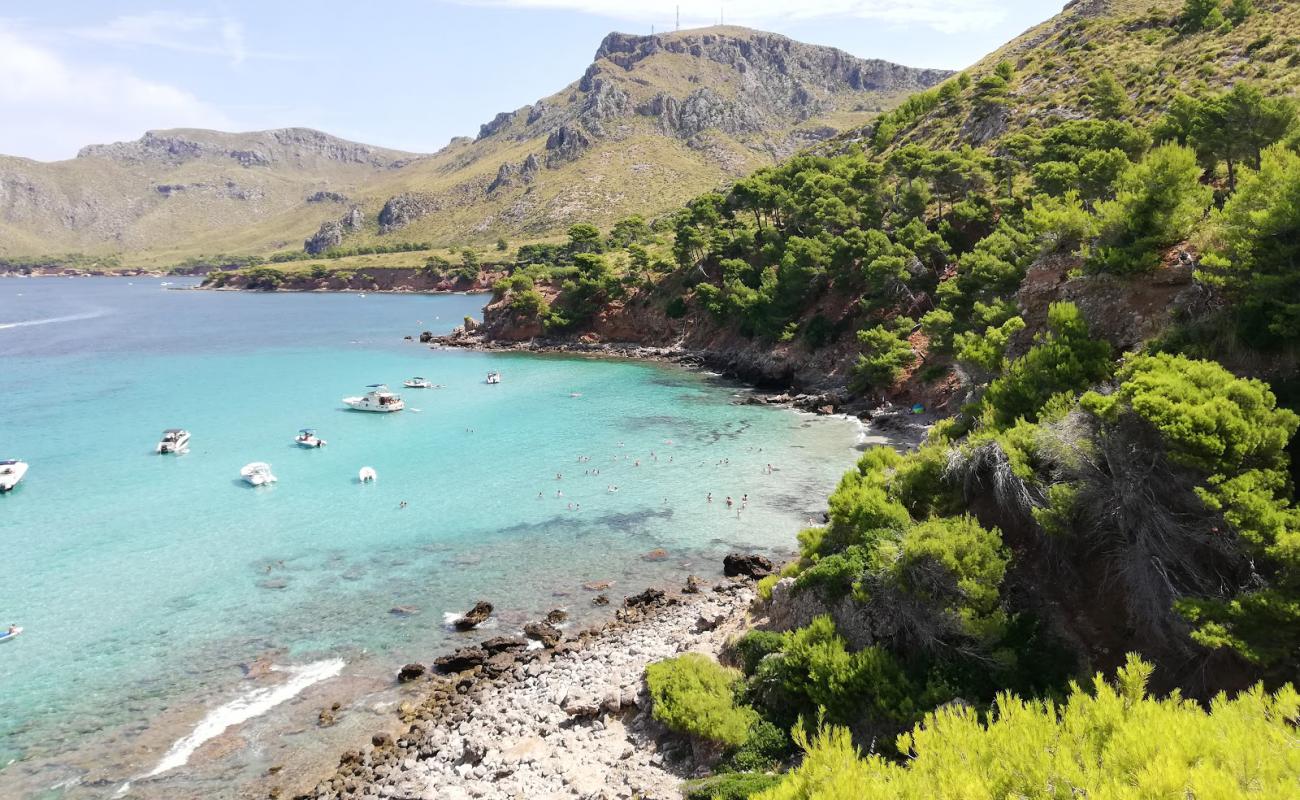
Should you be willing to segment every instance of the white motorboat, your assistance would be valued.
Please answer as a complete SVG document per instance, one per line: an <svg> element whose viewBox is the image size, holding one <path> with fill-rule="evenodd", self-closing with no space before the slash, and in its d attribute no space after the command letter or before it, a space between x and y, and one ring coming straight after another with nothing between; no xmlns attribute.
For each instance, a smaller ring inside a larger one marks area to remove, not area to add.
<svg viewBox="0 0 1300 800"><path fill-rule="evenodd" d="M253 486L259 486L276 482L277 479L271 471L270 465L264 462L253 462L246 465L240 470L240 474L243 480Z"/></svg>
<svg viewBox="0 0 1300 800"><path fill-rule="evenodd" d="M297 445L304 448L319 448L324 446L328 443L316 435L315 429L305 428L300 430L298 435L294 440Z"/></svg>
<svg viewBox="0 0 1300 800"><path fill-rule="evenodd" d="M162 435L156 447L156 452L160 454L181 453L187 450L191 435L188 431L177 428L165 430Z"/></svg>
<svg viewBox="0 0 1300 800"><path fill-rule="evenodd" d="M366 466L359 469L358 478L361 483L374 482L377 478L377 473L372 467Z"/></svg>
<svg viewBox="0 0 1300 800"><path fill-rule="evenodd" d="M486 384L501 384L501 374L497 371L490 371L486 377Z"/></svg>
<svg viewBox="0 0 1300 800"><path fill-rule="evenodd" d="M404 381L403 385L408 388L419 389L428 389L433 388L432 382L422 377L413 377Z"/></svg>
<svg viewBox="0 0 1300 800"><path fill-rule="evenodd" d="M391 392L385 384L376 384L365 387L371 390L361 397L348 397L341 399L344 404L355 410L374 412L395 412L403 410L405 406L400 396Z"/></svg>
<svg viewBox="0 0 1300 800"><path fill-rule="evenodd" d="M10 491L23 479L28 469L28 464L19 460L10 459L0 461L0 492Z"/></svg>

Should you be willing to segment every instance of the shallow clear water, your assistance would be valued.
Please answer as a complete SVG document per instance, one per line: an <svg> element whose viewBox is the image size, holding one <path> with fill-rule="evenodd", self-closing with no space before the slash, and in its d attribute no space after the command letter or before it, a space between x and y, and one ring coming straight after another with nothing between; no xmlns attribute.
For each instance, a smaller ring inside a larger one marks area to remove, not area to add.
<svg viewBox="0 0 1300 800"><path fill-rule="evenodd" d="M482 305L482 298L459 296L252 294L165 290L158 279L45 279L0 280L0 457L21 457L32 465L25 482L0 500L0 622L25 625L25 634L0 651L0 796L26 796L71 781L41 796L98 796L161 765L168 747L192 731L209 711L255 691L239 666L260 659L294 669L342 658L344 678L371 691L406 660L429 660L453 638L442 617L485 597L497 606L501 634L557 604L590 615L586 580L615 580L612 599L691 571L712 579L728 549L784 550L854 456L855 423L733 403L735 387L673 368L628 362L431 350L401 337L422 330L446 331ZM240 764L266 760L255 737L249 747L164 771L168 797L197 793L205 777L239 775ZM378 381L394 385L420 374L447 388L403 391L409 411L379 416L345 410L338 400ZM159 432L174 425L194 433L189 453L172 458L152 454ZM280 482L254 490L238 480L239 467L255 459L270 462ZM290 441L301 426L315 426L329 445L308 452ZM355 475L363 464L377 469L378 482L360 486ZM750 498L740 516L722 498ZM503 384L484 385L487 370L501 369ZM669 552L665 561L642 558L657 547ZM408 617L389 613L399 604L419 610Z"/></svg>

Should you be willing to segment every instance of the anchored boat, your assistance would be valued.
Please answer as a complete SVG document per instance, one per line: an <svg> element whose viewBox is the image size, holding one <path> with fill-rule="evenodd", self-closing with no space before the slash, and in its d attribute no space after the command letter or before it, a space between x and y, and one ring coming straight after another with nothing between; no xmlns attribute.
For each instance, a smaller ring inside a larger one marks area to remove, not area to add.
<svg viewBox="0 0 1300 800"><path fill-rule="evenodd" d="M181 453L186 451L191 435L188 431L177 428L164 430L156 447L156 452L160 454Z"/></svg>
<svg viewBox="0 0 1300 800"><path fill-rule="evenodd" d="M28 469L28 464L20 460L11 459L0 461L0 492L6 492L12 490L24 477Z"/></svg>
<svg viewBox="0 0 1300 800"><path fill-rule="evenodd" d="M298 436L294 440L297 445L304 448L320 448L328 443L316 435L315 429L309 428L300 429Z"/></svg>
<svg viewBox="0 0 1300 800"><path fill-rule="evenodd" d="M264 462L253 462L244 466L240 472L241 477L244 481L253 486L259 486L276 482L277 479L271 471L270 465Z"/></svg>
<svg viewBox="0 0 1300 800"><path fill-rule="evenodd" d="M405 406L400 396L389 391L387 385L381 384L375 384L365 387L371 390L361 397L348 397L341 399L344 404L355 410L374 412L395 412L403 410Z"/></svg>

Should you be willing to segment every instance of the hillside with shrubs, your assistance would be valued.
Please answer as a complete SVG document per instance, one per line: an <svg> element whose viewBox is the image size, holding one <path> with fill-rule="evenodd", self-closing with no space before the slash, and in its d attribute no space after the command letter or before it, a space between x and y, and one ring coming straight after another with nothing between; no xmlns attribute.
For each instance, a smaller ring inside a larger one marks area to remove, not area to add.
<svg viewBox="0 0 1300 800"><path fill-rule="evenodd" d="M919 450L870 449L831 495L826 523L800 533L800 559L759 585L768 624L737 642L721 664L693 655L659 663L647 675L657 719L692 742L715 774L687 787L693 798L1300 797L1295 681L1300 678L1300 511L1295 504L1300 368L1300 129L1293 92L1300 66L1300 6L1244 0L1074 1L1062 14L937 88L915 96L871 127L693 200L669 218L625 221L606 233L585 225L499 283L486 328L512 338L604 340L726 348L781 362L794 383L831 385L841 405L924 402L939 417Z"/></svg>

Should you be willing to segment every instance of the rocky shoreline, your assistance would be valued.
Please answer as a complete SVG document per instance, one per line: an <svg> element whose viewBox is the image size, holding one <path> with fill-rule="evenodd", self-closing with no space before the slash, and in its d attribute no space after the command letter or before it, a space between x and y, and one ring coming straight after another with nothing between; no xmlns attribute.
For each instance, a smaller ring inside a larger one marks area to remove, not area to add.
<svg viewBox="0 0 1300 800"><path fill-rule="evenodd" d="M752 384L749 376L726 356L705 350L693 350L681 346L659 347L633 343L595 342L560 338L517 341L497 341L459 328L452 333L440 336L427 331L420 334L418 340L433 347L474 350L484 352L513 352L539 354L579 355L606 358L629 359L673 364L695 369L707 370L751 384L753 391L743 402L758 405L776 405L824 415L845 414L867 419L880 409L860 400L853 400L846 391L802 392L790 387L760 387Z"/></svg>
<svg viewBox="0 0 1300 800"><path fill-rule="evenodd" d="M669 732L651 718L643 677L647 664L688 651L718 656L728 639L744 630L755 594L748 578L736 576L707 589L691 578L679 594L653 589L626 599L611 623L537 647L522 639L494 638L439 660L442 668L427 672L422 665L406 665L400 675L413 695L400 710L404 733L377 732L367 746L344 754L335 773L298 800L348 800L372 797L447 800L526 798L658 798L678 796L682 781L701 773L688 743ZM282 788L271 786L270 797L284 796Z"/></svg>

